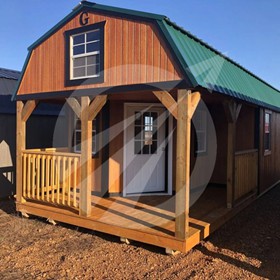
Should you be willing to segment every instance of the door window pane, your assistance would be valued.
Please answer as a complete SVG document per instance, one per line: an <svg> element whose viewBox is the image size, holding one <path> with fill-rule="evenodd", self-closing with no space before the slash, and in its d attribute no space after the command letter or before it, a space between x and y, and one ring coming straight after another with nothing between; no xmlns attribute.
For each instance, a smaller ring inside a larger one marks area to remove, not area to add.
<svg viewBox="0 0 280 280"><path fill-rule="evenodd" d="M157 133L157 121L158 113L156 112L135 112L134 127L134 136L135 154L155 154L157 151L158 140L157 139L158 134Z"/></svg>

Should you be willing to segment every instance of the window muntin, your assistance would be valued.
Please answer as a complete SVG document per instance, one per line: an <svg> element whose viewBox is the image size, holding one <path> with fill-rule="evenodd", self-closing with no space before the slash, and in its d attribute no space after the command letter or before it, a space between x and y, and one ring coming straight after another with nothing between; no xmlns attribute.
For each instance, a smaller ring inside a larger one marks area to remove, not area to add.
<svg viewBox="0 0 280 280"><path fill-rule="evenodd" d="M271 151L271 113L267 112L265 112L264 121L264 151L267 152Z"/></svg>
<svg viewBox="0 0 280 280"><path fill-rule="evenodd" d="M94 29L96 30L89 31L84 33L72 35L70 38L71 42L71 61L70 65L71 69L71 79L77 79L86 78L99 77L100 75L100 29Z"/></svg>
<svg viewBox="0 0 280 280"><path fill-rule="evenodd" d="M194 120L193 120L195 125L196 135L196 141L197 139L196 146L196 151L195 149L196 154L204 153L207 152L207 114L205 110L197 110L193 116Z"/></svg>
<svg viewBox="0 0 280 280"><path fill-rule="evenodd" d="M157 123L158 113L156 112L135 112L134 131L134 153L137 154L157 154L158 140L157 132L158 128Z"/></svg>
<svg viewBox="0 0 280 280"><path fill-rule="evenodd" d="M80 153L81 151L81 120L76 117L75 119L74 128L75 126L74 135L74 152ZM92 122L92 154L95 155L97 154L97 123L95 118Z"/></svg>

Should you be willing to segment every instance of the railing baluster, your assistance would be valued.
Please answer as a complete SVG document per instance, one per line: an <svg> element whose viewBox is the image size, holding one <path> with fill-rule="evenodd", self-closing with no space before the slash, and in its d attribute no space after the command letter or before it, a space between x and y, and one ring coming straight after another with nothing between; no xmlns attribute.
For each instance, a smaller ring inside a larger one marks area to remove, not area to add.
<svg viewBox="0 0 280 280"><path fill-rule="evenodd" d="M36 167L36 197L39 201L40 197L40 160L41 156L39 155L37 156Z"/></svg>
<svg viewBox="0 0 280 280"><path fill-rule="evenodd" d="M51 165L51 201L54 202L54 198L55 184L55 165L56 157L54 156L52 156Z"/></svg>
<svg viewBox="0 0 280 280"><path fill-rule="evenodd" d="M36 168L35 170L36 164L36 155L33 154L32 157L32 181L31 185L32 191L32 198L35 198L35 182Z"/></svg>
<svg viewBox="0 0 280 280"><path fill-rule="evenodd" d="M63 192L62 200L62 204L65 204L65 193L66 189L65 191L66 187L66 159L67 158L63 157L63 162L62 177L62 194Z"/></svg>
<svg viewBox="0 0 280 280"><path fill-rule="evenodd" d="M27 176L26 172L27 174L26 170L27 166L26 168L26 161L27 157L25 153L24 152L22 156L23 166L23 197L26 197L26 174Z"/></svg>
<svg viewBox="0 0 280 280"><path fill-rule="evenodd" d="M61 158L62 157L58 156L57 161L57 174L56 179L57 177L57 202L59 205L60 199L60 164Z"/></svg>
<svg viewBox="0 0 280 280"><path fill-rule="evenodd" d="M28 154L27 159L27 197L30 198L31 194L31 156L32 155Z"/></svg>
<svg viewBox="0 0 280 280"><path fill-rule="evenodd" d="M46 163L46 198L49 203L49 194L50 188L49 190L50 184L50 156L47 156Z"/></svg>
<svg viewBox="0 0 280 280"><path fill-rule="evenodd" d="M78 169L77 171L78 163L78 159L76 158L74 158L74 170L73 175L74 173L73 184L73 206L76 207L77 207L76 197L77 181L77 175Z"/></svg>
<svg viewBox="0 0 280 280"><path fill-rule="evenodd" d="M69 156L68 159L68 198L67 203L69 207L71 204L71 164L72 160Z"/></svg>
<svg viewBox="0 0 280 280"><path fill-rule="evenodd" d="M41 199L44 200L45 198L45 174L46 170L45 169L45 160L46 158L44 154L41 159L41 166L42 164L41 169Z"/></svg>
<svg viewBox="0 0 280 280"><path fill-rule="evenodd" d="M70 206L77 208L77 189L79 182L78 176L79 172L78 170L79 166L80 156L74 154L59 152L48 151L42 152L39 150L26 150L22 152L23 180L23 194L26 198L30 198L43 201Z"/></svg>

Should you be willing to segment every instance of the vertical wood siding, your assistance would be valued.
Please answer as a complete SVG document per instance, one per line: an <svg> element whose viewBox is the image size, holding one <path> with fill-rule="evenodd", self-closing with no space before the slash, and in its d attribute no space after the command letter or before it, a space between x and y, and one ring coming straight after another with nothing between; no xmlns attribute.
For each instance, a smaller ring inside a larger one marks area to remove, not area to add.
<svg viewBox="0 0 280 280"><path fill-rule="evenodd" d="M65 77L65 49L64 32L76 28L80 27L79 20L79 15L69 22L58 31L37 47L33 51L21 84L17 94L25 94L92 88L156 82L181 79L182 75L176 69L175 63L163 40L159 36L157 29L152 23L142 22L97 14L89 14L89 24L106 21L104 32L104 83L96 84L65 87L64 83Z"/></svg>
<svg viewBox="0 0 280 280"><path fill-rule="evenodd" d="M239 152L235 154L235 182L234 199L236 200L247 194L248 194L252 191L257 189L258 179L258 151L256 150L250 150L252 151L247 151Z"/></svg>
<svg viewBox="0 0 280 280"><path fill-rule="evenodd" d="M260 166L259 165L260 171L259 177L260 191L261 193L268 189L271 186L280 180L280 166L279 162L280 156L280 147L279 143L280 135L280 114L272 111L271 130L271 153L265 155L264 152L264 110L262 109L260 113L260 150L259 154Z"/></svg>

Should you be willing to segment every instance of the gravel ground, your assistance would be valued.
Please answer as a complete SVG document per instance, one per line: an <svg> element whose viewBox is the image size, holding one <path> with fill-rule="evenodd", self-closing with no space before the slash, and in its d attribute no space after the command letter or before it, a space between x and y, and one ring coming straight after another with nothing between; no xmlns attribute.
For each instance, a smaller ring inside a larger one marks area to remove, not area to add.
<svg viewBox="0 0 280 280"><path fill-rule="evenodd" d="M280 279L280 272L278 266L280 262L280 187L275 188L245 209L241 213L218 230L202 243L186 254L181 254L174 256L166 256L163 249L135 242L130 245L120 243L118 238L108 235L82 229L62 224L55 226L47 224L44 220L37 218L26 219L22 218L16 213L13 201L0 201L0 279L112 279L249 279Z"/></svg>

